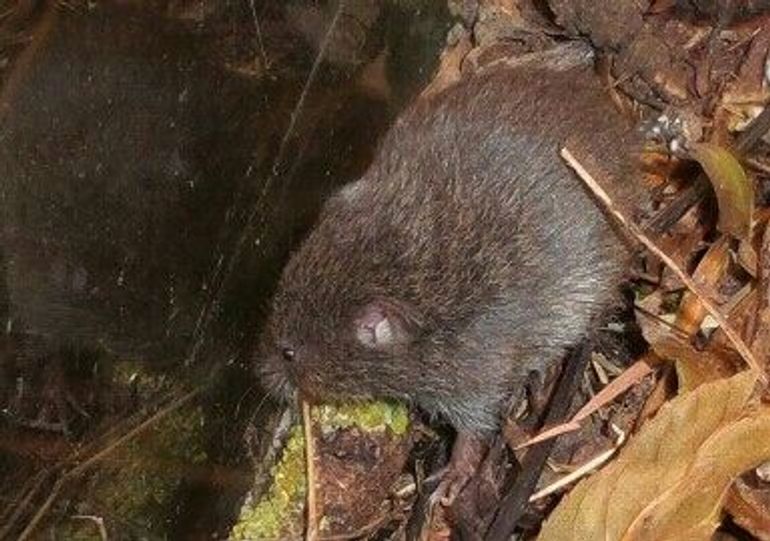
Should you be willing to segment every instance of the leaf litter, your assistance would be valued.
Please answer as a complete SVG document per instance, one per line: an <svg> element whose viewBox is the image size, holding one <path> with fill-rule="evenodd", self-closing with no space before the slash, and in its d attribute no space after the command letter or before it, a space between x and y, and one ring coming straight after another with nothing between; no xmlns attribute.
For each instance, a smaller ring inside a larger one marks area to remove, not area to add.
<svg viewBox="0 0 770 541"><path fill-rule="evenodd" d="M466 61L481 62L490 49L481 50L479 36L484 36L485 44L512 48L511 43L541 43L557 33L562 38L587 37L608 58L606 77L619 102L635 114L648 108L675 127L667 137L652 184L658 192L656 228L641 228L649 251L639 254L636 318L651 349L615 371L617 377L586 378L571 421L542 431L526 445L560 435L551 458L553 468L543 471L538 492L517 532L525 539L708 539L728 512L733 522L760 539L770 539L770 484L754 469L770 458L770 409L761 401L764 373L770 363L770 287L770 234L766 221L770 175L767 140L770 17L750 3L727 14L711 11L717 3L658 1L645 12L646 2L617 1L614 11L601 8L606 4L549 0L552 19L546 22L527 0L480 0L448 4L464 25L448 43L442 67L428 92L436 92L462 75ZM422 513L417 489L411 497L392 501L390 506L368 505L371 517L355 516L347 536L372 537L384 508L383 522L392 526L378 538L401 539L409 533L410 516ZM316 442L328 462L318 464L322 484L343 477L333 461L361 444L361 435L333 432L332 440ZM419 488L425 478L416 473L433 460L428 452L409 462L411 485ZM422 529L433 539L449 537L446 517ZM355 510L357 501L345 500L345 488L366 482L347 480L334 504ZM393 463L402 466L406 459L401 444L393 446ZM705 201L704 183L716 193L716 210ZM374 456L393 443L376 442L365 449ZM701 184L682 169L701 168ZM429 448L439 440L432 434L423 438ZM265 47L260 36L260 57L267 66ZM633 394L650 381L655 390ZM381 487L380 499L388 499L388 487ZM384 484L398 476L388 470ZM505 461L504 472L515 469ZM361 498L354 489L347 496Z"/></svg>

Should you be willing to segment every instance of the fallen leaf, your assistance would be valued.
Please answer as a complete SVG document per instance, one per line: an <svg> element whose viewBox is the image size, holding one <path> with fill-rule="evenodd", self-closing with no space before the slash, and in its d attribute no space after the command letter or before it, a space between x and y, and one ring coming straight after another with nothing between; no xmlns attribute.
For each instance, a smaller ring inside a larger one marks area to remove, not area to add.
<svg viewBox="0 0 770 541"><path fill-rule="evenodd" d="M691 155L700 164L707 175L716 193L719 209L718 229L743 241L749 241L751 237L751 222L753 214L754 197L752 185L740 163L728 149L712 143L700 143L693 145Z"/></svg>
<svg viewBox="0 0 770 541"><path fill-rule="evenodd" d="M750 242L741 241L737 252L738 262L744 270L746 270L753 278L757 278L758 266L758 256L754 248Z"/></svg>
<svg viewBox="0 0 770 541"><path fill-rule="evenodd" d="M758 539L762 541L770 541L770 485L760 482L748 483L743 476L736 481L731 489L726 501L726 507L735 522Z"/></svg>
<svg viewBox="0 0 770 541"><path fill-rule="evenodd" d="M724 236L711 245L693 273L693 278L699 282L705 289L716 289L726 270L730 261L728 237ZM708 312L696 295L686 290L683 296L678 312L675 325L687 335L692 336L697 333Z"/></svg>
<svg viewBox="0 0 770 541"><path fill-rule="evenodd" d="M712 343L709 348L702 350L695 348L686 336L676 330L648 317L638 320L644 323L641 327L644 338L649 343L651 348L660 358L675 361L680 391L689 391L704 383L725 378L735 373L742 363L738 354L731 349Z"/></svg>
<svg viewBox="0 0 770 541"><path fill-rule="evenodd" d="M749 415L714 432L697 451L696 457L687 474L654 501L634 520L626 538L638 540L664 540L707 539L718 526L726 492L736 476L770 456L770 410L766 409L756 415Z"/></svg>
<svg viewBox="0 0 770 541"><path fill-rule="evenodd" d="M731 377L702 385L695 390L679 396L663 407L655 418L648 422L613 462L592 477L578 484L552 513L538 537L540 541L565 540L669 540L708 539L717 526L727 488L738 475L770 457L770 407L755 405L750 399L758 376L749 371Z"/></svg>
<svg viewBox="0 0 770 541"><path fill-rule="evenodd" d="M724 133L728 131L744 131L750 123L762 110L770 96L770 89L763 81L768 50L770 46L770 27L765 23L759 22L756 30L750 30L751 35L747 50L739 68L739 72L727 81L720 101L714 114L716 128L715 132Z"/></svg>
<svg viewBox="0 0 770 541"><path fill-rule="evenodd" d="M753 349L757 357L764 366L770 368L770 226L766 225L763 233L759 261L759 282L756 289L758 298L756 304L752 329L750 333Z"/></svg>

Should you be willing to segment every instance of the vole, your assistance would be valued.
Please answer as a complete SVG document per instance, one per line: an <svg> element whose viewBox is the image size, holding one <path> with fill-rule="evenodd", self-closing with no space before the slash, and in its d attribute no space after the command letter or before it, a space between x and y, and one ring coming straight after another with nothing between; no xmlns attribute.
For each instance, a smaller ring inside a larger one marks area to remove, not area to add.
<svg viewBox="0 0 770 541"><path fill-rule="evenodd" d="M526 62L519 66L493 65L436 95L413 103L392 126L366 174L327 200L316 225L284 269L258 352L258 369L268 389L287 397L298 391L312 400L336 401L372 397L390 397L406 401L448 421L462 434L483 438L499 429L504 404L510 395L523 387L528 375L553 363L589 332L597 314L614 301L627 259L627 245L580 181L558 154L567 143L594 157L614 184L610 192L625 200L635 196L633 150L638 142L636 132L614 107L585 58L572 65Z"/></svg>

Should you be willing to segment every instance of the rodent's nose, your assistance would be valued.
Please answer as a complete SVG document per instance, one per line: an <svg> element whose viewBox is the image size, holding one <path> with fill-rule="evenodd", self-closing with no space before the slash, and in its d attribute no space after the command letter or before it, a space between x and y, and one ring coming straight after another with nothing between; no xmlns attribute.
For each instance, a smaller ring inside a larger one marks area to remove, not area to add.
<svg viewBox="0 0 770 541"><path fill-rule="evenodd" d="M254 367L255 371L264 389L274 396L287 400L291 400L296 390L294 371L295 365L287 363L281 349L274 344L267 344L261 343L259 349L255 352Z"/></svg>

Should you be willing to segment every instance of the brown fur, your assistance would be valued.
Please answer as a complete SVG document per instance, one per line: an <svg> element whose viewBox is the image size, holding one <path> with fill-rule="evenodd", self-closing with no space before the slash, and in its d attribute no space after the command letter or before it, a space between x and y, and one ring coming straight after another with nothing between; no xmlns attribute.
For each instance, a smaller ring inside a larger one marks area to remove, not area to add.
<svg viewBox="0 0 770 541"><path fill-rule="evenodd" d="M633 133L613 108L589 68L551 69L535 66L514 68L498 66L410 107L390 130L367 174L328 201L315 229L286 266L260 350L260 370L270 389L286 394L298 389L320 399L391 397L407 400L450 421L456 428L481 433L497 428L502 401L522 386L528 374L558 359L587 333L592 320L613 298L626 260L624 247L591 197L557 153L567 140L596 157L613 177L629 182L628 152L636 143Z"/></svg>

